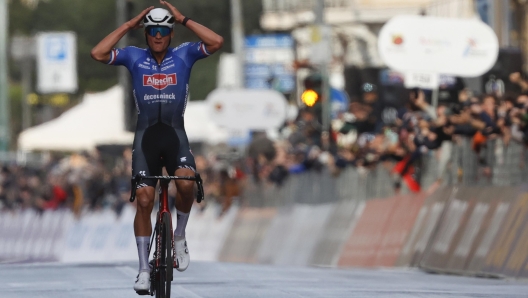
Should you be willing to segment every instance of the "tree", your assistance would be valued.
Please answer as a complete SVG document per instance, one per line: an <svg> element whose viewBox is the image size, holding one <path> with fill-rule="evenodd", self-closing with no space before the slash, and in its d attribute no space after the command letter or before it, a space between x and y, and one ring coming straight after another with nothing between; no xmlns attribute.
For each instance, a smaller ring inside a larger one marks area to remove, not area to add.
<svg viewBox="0 0 528 298"><path fill-rule="evenodd" d="M10 37L17 35L30 36L43 31L74 31L77 35L77 46L79 90L73 97L75 102L78 97L86 92L98 92L117 84L117 68L104 65L91 59L90 51L100 40L117 27L116 20L116 0L48 0L44 1L34 0L9 0L9 29ZM204 99L216 87L217 65L221 52L231 52L231 28L229 0L197 0L177 1L172 0L183 13L213 30L224 37L224 48L218 53L208 58L197 62L194 67L190 83L191 100L197 100ZM22 97L21 88L19 83L21 79L21 65L10 59L9 64L11 87L11 115L14 115L11 127L13 139L11 144L16 144L16 138L21 130L21 113L20 108ZM250 34L259 33L260 29L259 22L262 5L261 0L245 0L243 4L245 23L245 32ZM178 25L175 30L175 37L171 45L175 46L185 41L194 41L198 38L190 31ZM146 7L153 5L160 7L158 0L128 0L132 4L130 14L134 16ZM141 29L130 33L130 44L141 47L145 47L145 38Z"/></svg>
<svg viewBox="0 0 528 298"><path fill-rule="evenodd" d="M115 17L115 5L113 1L103 0L77 1L60 0L40 1L34 9L28 7L19 0L12 0L9 8L10 32L14 35L23 35L30 36L43 31L72 31L77 33L79 92L81 94L87 91L98 91L106 89L117 83L116 71L92 60L90 56L90 50L100 39L100 32L108 32L108 28L116 27L113 21ZM10 74L12 80L16 81L20 80L20 66L11 62Z"/></svg>
<svg viewBox="0 0 528 298"><path fill-rule="evenodd" d="M92 0L88 1L54 0L42 1L12 0L9 7L10 23L10 33L21 35L32 35L42 31L73 31L77 33L78 53L79 95L87 91L94 92L104 90L118 83L116 68L112 68L92 60L89 53L93 46L109 33L116 28L116 2L111 0ZM218 60L221 52L231 52L231 29L229 0L188 0L175 3L182 13L210 28L224 37L224 48L218 53L195 64L190 84L190 90L193 99L204 99L216 86L216 76ZM245 29L247 33L254 33L259 31L259 21L262 5L260 0L250 0L243 3L245 22ZM175 29L175 37L172 43L173 47L185 41L196 41L197 37L190 31L178 25ZM159 0L130 0L133 4L132 15L138 14L144 8L152 5L159 7ZM131 44L141 47L145 46L144 34L140 29L130 34ZM20 81L20 70L18 65L12 62L10 69L10 76L13 81ZM28 6L27 3L37 3L34 7Z"/></svg>

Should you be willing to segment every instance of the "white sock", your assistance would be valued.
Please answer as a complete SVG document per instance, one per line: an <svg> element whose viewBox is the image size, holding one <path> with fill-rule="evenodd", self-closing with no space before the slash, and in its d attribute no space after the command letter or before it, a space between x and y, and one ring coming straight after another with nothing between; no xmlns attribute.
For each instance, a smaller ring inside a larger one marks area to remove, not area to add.
<svg viewBox="0 0 528 298"><path fill-rule="evenodd" d="M139 272L150 272L150 268L148 262L149 250L148 250L150 242L150 237L146 236L142 236L144 237L136 237L136 241L138 250L139 262Z"/></svg>
<svg viewBox="0 0 528 298"><path fill-rule="evenodd" d="M178 210L176 210L177 216L177 224L176 228L174 232L174 237L185 237L185 229L188 221L189 215L191 213L185 213Z"/></svg>

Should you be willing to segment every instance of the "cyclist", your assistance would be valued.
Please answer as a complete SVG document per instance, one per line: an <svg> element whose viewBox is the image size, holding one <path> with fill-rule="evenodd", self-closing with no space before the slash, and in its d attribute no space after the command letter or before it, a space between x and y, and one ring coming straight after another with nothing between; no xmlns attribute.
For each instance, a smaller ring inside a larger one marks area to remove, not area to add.
<svg viewBox="0 0 528 298"><path fill-rule="evenodd" d="M192 67L195 62L212 54L223 46L223 38L211 30L185 16L175 7L166 1L159 2L168 9L150 7L142 11L139 15L122 25L103 39L91 50L91 55L95 60L112 65L124 65L130 72L133 83L133 92L138 114L137 126L133 146L133 177L137 174L148 176L161 175L163 165L168 172L178 176L194 176L195 163L184 128L184 115L189 93L189 79ZM150 287L150 268L148 262L148 249L150 237L152 232L151 215L154 203L156 181L144 180L137 188L137 210L134 222L134 226L139 258L139 273L133 289L140 295L148 294ZM188 267L190 260L185 235L185 229L194 198L193 192L194 182L182 180L176 182L178 192L176 200L177 224L174 232L175 240L177 270L183 271ZM129 30L144 27L145 35L148 48L144 49L129 46L121 49L113 48ZM195 33L201 42L184 43L175 48L168 47L174 34L173 29L174 23L179 23Z"/></svg>

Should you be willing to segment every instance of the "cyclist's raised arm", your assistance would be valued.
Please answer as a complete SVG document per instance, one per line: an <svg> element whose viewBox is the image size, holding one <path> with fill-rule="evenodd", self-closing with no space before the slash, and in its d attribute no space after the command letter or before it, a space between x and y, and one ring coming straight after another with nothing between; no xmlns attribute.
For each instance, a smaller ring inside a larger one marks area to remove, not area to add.
<svg viewBox="0 0 528 298"><path fill-rule="evenodd" d="M154 8L154 5L142 11L139 15L125 23L108 35L95 46L91 51L91 57L96 60L103 63L108 63L111 57L111 52L114 47L119 41L129 30L134 29L140 28L142 25L142 21L145 15Z"/></svg>
<svg viewBox="0 0 528 298"><path fill-rule="evenodd" d="M220 49L223 45L223 37L219 35L210 29L194 21L189 19L185 25L188 28L196 34L202 41L205 45L206 49L209 54L212 54ZM176 8L171 4L166 1L160 0L160 3L168 8L178 23L183 23L185 16Z"/></svg>

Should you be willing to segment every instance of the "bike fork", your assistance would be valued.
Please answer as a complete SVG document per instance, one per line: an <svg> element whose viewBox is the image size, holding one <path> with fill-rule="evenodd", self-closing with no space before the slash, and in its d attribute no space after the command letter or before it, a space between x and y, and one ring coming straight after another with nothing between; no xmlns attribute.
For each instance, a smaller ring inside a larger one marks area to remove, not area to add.
<svg viewBox="0 0 528 298"><path fill-rule="evenodd" d="M167 212L170 214L170 209L167 203L168 203L168 187L169 181L163 180L161 180L160 185L160 210L164 210L162 211ZM173 231L174 232L172 225L172 221L168 224L171 230L171 245L173 253L173 268L177 268L178 267L175 247ZM160 214L160 220L162 220L162 214ZM170 218L172 218L171 215Z"/></svg>

